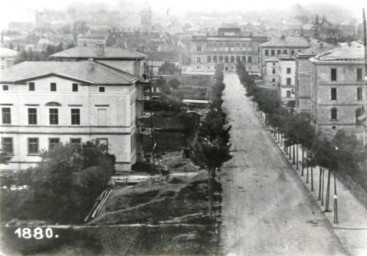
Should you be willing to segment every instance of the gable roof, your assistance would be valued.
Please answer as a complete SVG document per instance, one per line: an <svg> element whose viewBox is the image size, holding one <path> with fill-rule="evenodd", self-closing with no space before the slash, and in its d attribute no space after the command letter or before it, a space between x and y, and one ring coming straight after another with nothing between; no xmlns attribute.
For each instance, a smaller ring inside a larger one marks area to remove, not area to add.
<svg viewBox="0 0 367 256"><path fill-rule="evenodd" d="M50 58L77 58L86 59L90 58L101 59L143 59L147 57L143 54L130 50L119 47L104 47L104 52L103 56L98 56L96 53L96 47L92 46L76 46L78 47L71 48L51 55Z"/></svg>
<svg viewBox="0 0 367 256"><path fill-rule="evenodd" d="M261 46L274 47L304 47L304 48L313 46L313 45L317 44L317 41L313 39L308 39L304 37L285 37L284 39L276 37L277 38L273 38L269 41L262 44L261 45Z"/></svg>
<svg viewBox="0 0 367 256"><path fill-rule="evenodd" d="M138 80L136 77L121 71L114 70L92 61L68 62L63 62L48 61L44 62L24 62L12 66L5 70L2 70L0 74L0 82L5 83L19 83L44 77L56 76L88 84L102 84L125 85L130 85Z"/></svg>
<svg viewBox="0 0 367 256"><path fill-rule="evenodd" d="M314 56L323 52L330 50L336 46L326 43L321 43L301 51L297 53L297 56L301 57Z"/></svg>
<svg viewBox="0 0 367 256"><path fill-rule="evenodd" d="M314 60L319 61L341 61L345 62L352 61L365 61L365 57L364 46L360 43L359 43L355 41L354 42L348 43L342 43L336 47L328 51L321 53L314 57Z"/></svg>

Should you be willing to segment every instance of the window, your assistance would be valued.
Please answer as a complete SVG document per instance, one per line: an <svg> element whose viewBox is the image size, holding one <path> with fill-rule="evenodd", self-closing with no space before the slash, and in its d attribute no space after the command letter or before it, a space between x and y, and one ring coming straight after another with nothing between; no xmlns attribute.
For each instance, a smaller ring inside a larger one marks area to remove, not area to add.
<svg viewBox="0 0 367 256"><path fill-rule="evenodd" d="M362 108L358 108L357 110L356 108L355 115L356 125L363 125L363 124L365 120L365 116L364 112Z"/></svg>
<svg viewBox="0 0 367 256"><path fill-rule="evenodd" d="M272 74L276 74L276 69L273 68L272 70Z"/></svg>
<svg viewBox="0 0 367 256"><path fill-rule="evenodd" d="M271 50L271 56L275 56L275 50Z"/></svg>
<svg viewBox="0 0 367 256"><path fill-rule="evenodd" d="M71 124L74 125L79 125L80 123L80 109L71 109Z"/></svg>
<svg viewBox="0 0 367 256"><path fill-rule="evenodd" d="M2 123L5 124L11 124L11 109L9 108L2 108Z"/></svg>
<svg viewBox="0 0 367 256"><path fill-rule="evenodd" d="M28 138L28 154L38 154L39 152L39 139L37 138Z"/></svg>
<svg viewBox="0 0 367 256"><path fill-rule="evenodd" d="M286 81L286 85L291 85L291 78L287 78Z"/></svg>
<svg viewBox="0 0 367 256"><path fill-rule="evenodd" d="M233 56L230 57L230 62L233 63L235 62L235 57Z"/></svg>
<svg viewBox="0 0 367 256"><path fill-rule="evenodd" d="M252 63L252 57L250 56L248 56L248 63Z"/></svg>
<svg viewBox="0 0 367 256"><path fill-rule="evenodd" d="M363 89L361 88L357 88L357 100L363 100L363 93L362 95Z"/></svg>
<svg viewBox="0 0 367 256"><path fill-rule="evenodd" d="M217 56L213 56L213 62L217 62Z"/></svg>
<svg viewBox="0 0 367 256"><path fill-rule="evenodd" d="M280 55L281 54L281 50L277 50L277 55Z"/></svg>
<svg viewBox="0 0 367 256"><path fill-rule="evenodd" d="M283 54L288 54L288 51L287 50L283 50Z"/></svg>
<svg viewBox="0 0 367 256"><path fill-rule="evenodd" d="M275 81L274 77L272 80L273 84Z"/></svg>
<svg viewBox="0 0 367 256"><path fill-rule="evenodd" d="M8 91L9 90L9 86L7 85L3 85L2 87L3 91Z"/></svg>
<svg viewBox="0 0 367 256"><path fill-rule="evenodd" d="M265 50L265 56L268 56L269 55L269 51L267 50Z"/></svg>
<svg viewBox="0 0 367 256"><path fill-rule="evenodd" d="M211 61L211 56L207 56L207 62L210 63Z"/></svg>
<svg viewBox="0 0 367 256"><path fill-rule="evenodd" d="M58 123L58 109L51 108L53 109L49 109L49 118L50 124L54 124L57 125Z"/></svg>
<svg viewBox="0 0 367 256"><path fill-rule="evenodd" d="M286 70L287 74L291 74L291 68L287 68Z"/></svg>
<svg viewBox="0 0 367 256"><path fill-rule="evenodd" d="M12 154L13 154L13 138L9 137L3 137L1 141L2 149L5 153Z"/></svg>
<svg viewBox="0 0 367 256"><path fill-rule="evenodd" d="M72 86L72 91L74 92L78 92L78 84L77 83L73 83Z"/></svg>
<svg viewBox="0 0 367 256"><path fill-rule="evenodd" d="M337 110L338 109L335 108L331 109L331 120L337 120Z"/></svg>
<svg viewBox="0 0 367 256"><path fill-rule="evenodd" d="M201 57L197 57L197 63L201 63Z"/></svg>
<svg viewBox="0 0 367 256"><path fill-rule="evenodd" d="M56 85L56 83L51 83L50 86L50 90L52 91L56 91L57 90Z"/></svg>
<svg viewBox="0 0 367 256"><path fill-rule="evenodd" d="M58 138L49 138L49 150L51 150L57 145L60 143L60 139Z"/></svg>
<svg viewBox="0 0 367 256"><path fill-rule="evenodd" d="M291 92L292 91L288 90L286 92L286 97L289 98L291 97Z"/></svg>
<svg viewBox="0 0 367 256"><path fill-rule="evenodd" d="M70 140L70 144L73 146L75 146L80 147L81 145L81 138L71 138Z"/></svg>
<svg viewBox="0 0 367 256"><path fill-rule="evenodd" d="M337 100L337 89L335 88L331 88L331 100Z"/></svg>
<svg viewBox="0 0 367 256"><path fill-rule="evenodd" d="M357 68L357 81L362 81L362 68Z"/></svg>
<svg viewBox="0 0 367 256"><path fill-rule="evenodd" d="M227 56L225 56L225 63L228 63L229 61L229 57Z"/></svg>
<svg viewBox="0 0 367 256"><path fill-rule="evenodd" d="M336 68L332 68L331 71L331 81L337 81L337 69Z"/></svg>
<svg viewBox="0 0 367 256"><path fill-rule="evenodd" d="M291 55L294 55L295 53L295 51L293 50L291 50Z"/></svg>
<svg viewBox="0 0 367 256"><path fill-rule="evenodd" d="M201 52L201 46L197 46L197 52Z"/></svg>
<svg viewBox="0 0 367 256"><path fill-rule="evenodd" d="M246 63L246 56L242 56L242 62L245 63Z"/></svg>
<svg viewBox="0 0 367 256"><path fill-rule="evenodd" d="M35 108L28 108L28 124L32 125L36 125L37 123L37 109Z"/></svg>
<svg viewBox="0 0 367 256"><path fill-rule="evenodd" d="M35 91L35 83L34 82L30 82L29 85L29 91Z"/></svg>

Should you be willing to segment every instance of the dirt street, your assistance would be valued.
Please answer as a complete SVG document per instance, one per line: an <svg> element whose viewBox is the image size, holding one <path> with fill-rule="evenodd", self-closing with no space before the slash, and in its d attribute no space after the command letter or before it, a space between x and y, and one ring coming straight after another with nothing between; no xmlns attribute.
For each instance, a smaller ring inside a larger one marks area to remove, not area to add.
<svg viewBox="0 0 367 256"><path fill-rule="evenodd" d="M258 118L251 102L245 95L245 91L238 78L236 73L226 73L224 81L226 85L223 98L223 106L228 115L228 119L232 125L231 138L233 158L225 164L221 176L221 181L223 185L223 206L222 210L223 222L221 229L221 244L225 256L263 255L310 255L314 256L321 255L348 255L331 229L317 206L311 199L307 191L294 172L288 165L281 153L272 140L270 135Z"/></svg>

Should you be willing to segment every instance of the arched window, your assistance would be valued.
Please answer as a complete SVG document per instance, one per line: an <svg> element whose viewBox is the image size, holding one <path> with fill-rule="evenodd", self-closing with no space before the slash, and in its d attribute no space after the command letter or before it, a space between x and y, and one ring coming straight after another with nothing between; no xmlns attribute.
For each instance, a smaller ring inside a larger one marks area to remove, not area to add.
<svg viewBox="0 0 367 256"><path fill-rule="evenodd" d="M236 62L239 63L240 61L240 56L236 56Z"/></svg>
<svg viewBox="0 0 367 256"><path fill-rule="evenodd" d="M229 61L229 57L227 56L225 56L225 63L228 63Z"/></svg>
<svg viewBox="0 0 367 256"><path fill-rule="evenodd" d="M242 56L242 62L245 63L246 63L246 56Z"/></svg>
<svg viewBox="0 0 367 256"><path fill-rule="evenodd" d="M223 62L223 56L219 56L219 61L222 62Z"/></svg>
<svg viewBox="0 0 367 256"><path fill-rule="evenodd" d="M331 111L331 120L337 120L337 109L336 108L332 108Z"/></svg>
<svg viewBox="0 0 367 256"><path fill-rule="evenodd" d="M252 57L250 56L248 56L248 63L252 63Z"/></svg>
<svg viewBox="0 0 367 256"><path fill-rule="evenodd" d="M213 62L217 62L217 56L213 56Z"/></svg>
<svg viewBox="0 0 367 256"><path fill-rule="evenodd" d="M230 58L231 63L234 63L235 62L235 58L236 57L232 56Z"/></svg>
<svg viewBox="0 0 367 256"><path fill-rule="evenodd" d="M211 56L207 56L207 62L210 63L211 61Z"/></svg>

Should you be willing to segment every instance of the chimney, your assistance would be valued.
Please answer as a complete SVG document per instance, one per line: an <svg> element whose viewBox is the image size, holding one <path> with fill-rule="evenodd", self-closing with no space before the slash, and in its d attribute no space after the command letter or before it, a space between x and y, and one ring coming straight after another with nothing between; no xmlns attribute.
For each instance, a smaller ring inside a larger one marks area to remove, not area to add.
<svg viewBox="0 0 367 256"><path fill-rule="evenodd" d="M89 58L88 61L88 65L89 71L93 71L94 69L94 62L93 58Z"/></svg>
<svg viewBox="0 0 367 256"><path fill-rule="evenodd" d="M95 53L96 57L103 57L105 54L105 48L104 44L96 44L95 47Z"/></svg>

